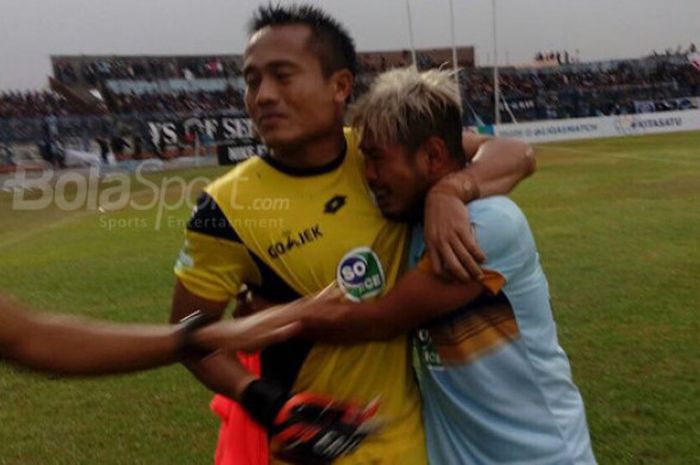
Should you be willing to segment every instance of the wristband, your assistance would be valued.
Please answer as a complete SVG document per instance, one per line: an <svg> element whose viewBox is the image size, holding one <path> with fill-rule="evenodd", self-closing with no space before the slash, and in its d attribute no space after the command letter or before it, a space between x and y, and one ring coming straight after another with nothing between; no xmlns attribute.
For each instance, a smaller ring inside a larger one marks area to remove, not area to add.
<svg viewBox="0 0 700 465"><path fill-rule="evenodd" d="M257 379L249 384L244 390L240 399L240 404L249 414L254 420L269 430L273 425L278 413L289 398L288 392L280 387L263 379Z"/></svg>
<svg viewBox="0 0 700 465"><path fill-rule="evenodd" d="M215 318L210 315L198 310L182 318L179 322L181 326L179 333L179 339L177 351L179 358L194 358L201 359L215 351L201 346L193 342L192 335L199 329L215 321Z"/></svg>

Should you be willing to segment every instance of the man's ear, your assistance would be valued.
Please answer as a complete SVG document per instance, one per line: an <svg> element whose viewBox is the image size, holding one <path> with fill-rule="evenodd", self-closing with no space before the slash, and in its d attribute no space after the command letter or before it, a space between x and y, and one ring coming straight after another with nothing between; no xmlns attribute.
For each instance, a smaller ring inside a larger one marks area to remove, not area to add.
<svg viewBox="0 0 700 465"><path fill-rule="evenodd" d="M442 138L435 136L430 136L423 144L423 149L427 156L428 168L428 174L431 179L440 179L444 174L448 166L450 155L446 145Z"/></svg>
<svg viewBox="0 0 700 465"><path fill-rule="evenodd" d="M334 72L331 78L334 89L334 101L337 103L345 103L350 99L354 79L352 73L347 69L341 69L341 70Z"/></svg>

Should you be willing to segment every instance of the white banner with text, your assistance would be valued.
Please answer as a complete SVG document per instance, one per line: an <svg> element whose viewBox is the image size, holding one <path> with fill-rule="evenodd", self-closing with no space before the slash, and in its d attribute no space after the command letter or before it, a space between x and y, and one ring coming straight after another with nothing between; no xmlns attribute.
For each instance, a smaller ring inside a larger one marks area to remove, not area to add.
<svg viewBox="0 0 700 465"><path fill-rule="evenodd" d="M502 137L515 138L534 143L611 137L700 130L700 110L681 111L584 118L530 122L515 124L504 124L495 126L495 135Z"/></svg>

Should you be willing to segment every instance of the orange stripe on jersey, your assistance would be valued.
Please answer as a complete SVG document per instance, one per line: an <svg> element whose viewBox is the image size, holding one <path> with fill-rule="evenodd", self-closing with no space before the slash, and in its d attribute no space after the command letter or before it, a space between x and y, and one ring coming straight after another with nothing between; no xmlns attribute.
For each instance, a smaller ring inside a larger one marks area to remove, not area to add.
<svg viewBox="0 0 700 465"><path fill-rule="evenodd" d="M463 364L471 361L519 337L519 333L513 310L505 297L502 293L495 296L484 295L466 307L451 314L447 320L443 320L429 329L432 342L443 364L448 365Z"/></svg>

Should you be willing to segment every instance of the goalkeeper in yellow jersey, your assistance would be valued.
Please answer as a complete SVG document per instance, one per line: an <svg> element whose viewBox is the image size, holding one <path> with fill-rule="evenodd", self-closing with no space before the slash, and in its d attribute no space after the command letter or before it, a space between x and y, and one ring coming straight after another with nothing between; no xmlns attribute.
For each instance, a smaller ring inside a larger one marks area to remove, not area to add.
<svg viewBox="0 0 700 465"><path fill-rule="evenodd" d="M171 316L172 322L198 308L218 318L243 285L272 302L281 304L319 291L342 274L354 299L360 301L382 294L393 286L404 266L409 227L382 217L364 179L358 136L343 127L344 112L352 91L357 65L353 41L341 25L314 6L284 5L260 7L253 17L243 65L246 109L269 152L242 163L206 188L186 228L185 243L175 266L176 283ZM239 427L250 420L229 399L239 400L246 412L278 440L280 414L292 392L312 392L367 404L380 397L378 415L384 422L382 430L337 462L346 465L374 464L424 465L427 461L420 415L420 401L410 368L405 334L388 341L352 346L339 346L296 339L269 347L250 365L262 374L258 378L225 353L187 361L187 366L205 385L225 397L217 397L213 406L223 421L216 458L218 465L267 463L265 430L251 433L252 425ZM481 196L507 192L533 169L526 144L466 135L462 147L475 162L460 172L449 185L436 185L434 204L427 212L426 237L434 265L464 279L480 273L477 261L482 258L470 231L463 204ZM311 445L298 436L281 440L285 460L327 460L355 447L355 438L328 442L328 435L312 435ZM296 443L318 457L290 457ZM378 203L388 193L377 192Z"/></svg>

